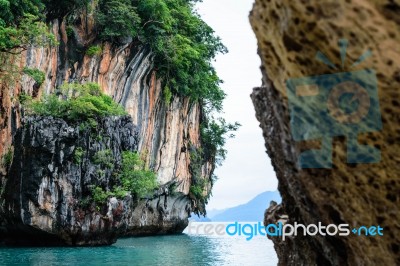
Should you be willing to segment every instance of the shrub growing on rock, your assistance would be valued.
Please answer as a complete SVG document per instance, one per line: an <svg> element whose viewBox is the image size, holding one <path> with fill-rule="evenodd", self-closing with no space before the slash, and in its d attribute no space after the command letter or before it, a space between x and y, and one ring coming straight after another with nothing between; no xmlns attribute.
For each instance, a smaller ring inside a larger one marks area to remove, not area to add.
<svg viewBox="0 0 400 266"><path fill-rule="evenodd" d="M128 195L129 193L133 196L138 199L142 198L148 195L152 195L154 191L158 186L156 175L155 173L146 167L144 161L140 157L138 153L129 151L124 151L122 154L122 164L120 169L116 173L114 183L116 184L107 191L99 186L95 187L92 192L93 200L98 204L104 204L108 197L113 197L122 198Z"/></svg>
<svg viewBox="0 0 400 266"><path fill-rule="evenodd" d="M62 85L58 94L53 94L47 95L38 100L32 100L25 103L28 114L35 115L51 116L64 119L68 121L83 121L106 116L119 115L125 115L126 113L123 107L114 102L112 98L102 93L98 84L92 83L81 84L74 83Z"/></svg>

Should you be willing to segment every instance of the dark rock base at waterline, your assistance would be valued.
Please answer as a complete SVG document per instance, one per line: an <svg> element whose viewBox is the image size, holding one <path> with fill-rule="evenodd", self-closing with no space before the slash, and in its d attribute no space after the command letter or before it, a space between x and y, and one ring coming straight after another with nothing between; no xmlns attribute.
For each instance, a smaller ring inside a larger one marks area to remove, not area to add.
<svg viewBox="0 0 400 266"><path fill-rule="evenodd" d="M44 232L40 230L28 226L6 230L4 228L0 228L0 246L24 247L41 247L52 246L56 247L69 246L105 246L114 244L118 238L143 237L151 236L170 235L177 235L182 234L183 230L187 227L189 221L180 221L175 224L171 224L167 226L162 226L162 227L154 225L142 227L136 227L130 228L129 232L126 233L117 237L116 232L106 232L100 235L91 235L83 239L81 235L62 237ZM66 242L66 238L70 238L71 242Z"/></svg>
<svg viewBox="0 0 400 266"><path fill-rule="evenodd" d="M2 181L0 193L0 241L8 245L33 246L80 246L109 245L115 243L118 237L128 236L170 234L181 233L188 223L188 217L191 212L191 202L188 196L180 192L169 193L170 182L161 186L151 195L144 199L138 199L128 193L124 198L108 197L103 203L95 202L93 195L93 189L100 186L106 191L110 191L117 172L112 170L121 166L122 151L136 151L138 142L137 130L129 116L107 117L100 121L95 129L85 128L80 125L50 117L27 117L15 136L13 158L7 175ZM108 164L95 162L96 154L109 154Z"/></svg>

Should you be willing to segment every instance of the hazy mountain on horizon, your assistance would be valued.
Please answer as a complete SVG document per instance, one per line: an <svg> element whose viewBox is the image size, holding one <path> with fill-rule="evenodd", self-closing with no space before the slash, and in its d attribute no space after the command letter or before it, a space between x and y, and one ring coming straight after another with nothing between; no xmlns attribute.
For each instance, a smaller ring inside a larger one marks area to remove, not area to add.
<svg viewBox="0 0 400 266"><path fill-rule="evenodd" d="M269 206L271 199L279 203L281 202L281 198L278 191L267 191L258 195L247 203L230 208L227 209L222 212L217 214L213 216L209 216L212 222L227 222L236 221L240 222L253 221L263 221L263 217L265 209Z"/></svg>
<svg viewBox="0 0 400 266"><path fill-rule="evenodd" d="M233 207L220 210L216 209L207 210L207 214L206 217L201 216L199 217L193 213L189 221L198 222L227 222L236 221L240 222L247 221L262 221L264 212L269 205L271 200L273 200L279 203L281 202L281 198L278 191L267 191L258 195L247 203L243 204Z"/></svg>

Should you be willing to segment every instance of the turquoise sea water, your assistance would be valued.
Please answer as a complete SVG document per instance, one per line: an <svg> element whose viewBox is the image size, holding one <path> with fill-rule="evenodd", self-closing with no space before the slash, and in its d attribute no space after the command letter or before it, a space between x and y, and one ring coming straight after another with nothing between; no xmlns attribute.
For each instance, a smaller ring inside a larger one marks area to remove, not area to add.
<svg viewBox="0 0 400 266"><path fill-rule="evenodd" d="M164 266L175 265L179 266L194 265L239 265L243 266L272 265L277 265L277 258L271 241L264 237L258 236L249 241L242 237L220 236L211 236L196 234L180 234L182 235L147 237L119 239L115 245L105 247L55 248L0 248L0 265L121 265L160 265Z"/></svg>

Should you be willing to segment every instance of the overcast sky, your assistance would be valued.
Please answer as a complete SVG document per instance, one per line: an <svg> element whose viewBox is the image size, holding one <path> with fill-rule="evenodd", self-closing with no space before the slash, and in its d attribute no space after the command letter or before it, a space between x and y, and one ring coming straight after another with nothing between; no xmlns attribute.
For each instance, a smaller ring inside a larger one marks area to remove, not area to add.
<svg viewBox="0 0 400 266"><path fill-rule="evenodd" d="M265 150L264 142L259 124L255 117L255 112L250 97L253 87L261 86L261 73L259 69L261 63L257 53L256 39L249 23L248 16L254 0L242 0L238 1L226 0L205 0L198 4L198 12L207 23L215 30L229 50L228 54L218 56L214 64L220 77L224 81L223 88L228 95L224 105L224 117L231 122L237 121L242 125L234 139L229 140L227 144L228 156L223 165L217 169L215 173L219 178L213 189L213 195L206 209L222 209L245 203L264 191L272 191L277 189L277 179Z"/></svg>

